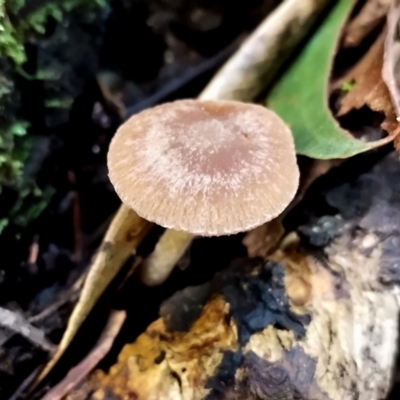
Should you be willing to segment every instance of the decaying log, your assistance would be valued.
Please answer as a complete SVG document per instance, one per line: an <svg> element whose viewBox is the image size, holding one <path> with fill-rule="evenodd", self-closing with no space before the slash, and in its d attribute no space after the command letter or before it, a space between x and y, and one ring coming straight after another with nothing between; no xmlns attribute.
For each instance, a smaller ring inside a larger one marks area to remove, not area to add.
<svg viewBox="0 0 400 400"><path fill-rule="evenodd" d="M67 400L90 399L172 399L176 400L213 399L250 399L375 400L385 398L390 386L396 354L398 331L400 266L400 163L395 154L389 154L367 172L350 182L343 183L326 192L324 199L326 215L317 214L312 208L305 213L307 221L286 237L281 246L269 259L239 259L204 285L183 289L161 306L160 316L135 342L124 347L116 364L108 371L97 371L76 391L68 396Z"/></svg>

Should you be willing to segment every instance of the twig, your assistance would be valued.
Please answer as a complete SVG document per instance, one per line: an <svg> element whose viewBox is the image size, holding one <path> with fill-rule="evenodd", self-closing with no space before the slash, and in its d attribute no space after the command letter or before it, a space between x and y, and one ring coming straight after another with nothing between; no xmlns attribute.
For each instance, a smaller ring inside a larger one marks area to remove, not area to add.
<svg viewBox="0 0 400 400"><path fill-rule="evenodd" d="M28 375L14 393L8 400L16 400L20 399L25 390L28 388L35 379L39 373L42 366L38 366Z"/></svg>
<svg viewBox="0 0 400 400"><path fill-rule="evenodd" d="M73 257L76 262L80 262L82 260L83 250L83 240L82 221L80 201L79 191L76 188L72 190L73 196L72 207L73 219L74 241L75 246L74 247L74 252ZM76 174L72 171L68 171L68 177L70 184L76 187Z"/></svg>
<svg viewBox="0 0 400 400"><path fill-rule="evenodd" d="M8 310L4 308L0 307L0 325L13 331L20 334L36 346L47 352L51 353L55 350L55 346L46 338L43 331L33 326L18 313Z"/></svg>
<svg viewBox="0 0 400 400"><path fill-rule="evenodd" d="M28 263L31 265L35 265L37 262L37 260L39 252L39 239L38 235L35 235L34 237L31 245L29 251Z"/></svg>
<svg viewBox="0 0 400 400"><path fill-rule="evenodd" d="M50 390L41 400L59 400L69 393L72 390L87 376L104 357L109 351L126 318L126 311L113 311L101 336L91 352L77 365L69 371L65 378Z"/></svg>
<svg viewBox="0 0 400 400"><path fill-rule="evenodd" d="M309 31L316 19L332 0L286 0L271 13L259 26L235 54L231 57L201 94L200 99L226 99L246 101L252 101L270 84L278 69Z"/></svg>
<svg viewBox="0 0 400 400"><path fill-rule="evenodd" d="M60 308L65 304L69 302L74 302L78 299L80 291L79 289L74 289L76 290L70 290L62 295L58 300L45 309L39 313L27 319L31 323L35 323L40 321L46 318L50 315L52 314Z"/></svg>

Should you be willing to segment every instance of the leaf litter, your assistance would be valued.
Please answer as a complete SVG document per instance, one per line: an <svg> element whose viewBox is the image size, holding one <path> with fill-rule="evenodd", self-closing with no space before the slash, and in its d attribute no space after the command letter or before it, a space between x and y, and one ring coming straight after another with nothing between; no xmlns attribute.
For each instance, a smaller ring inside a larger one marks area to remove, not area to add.
<svg viewBox="0 0 400 400"><path fill-rule="evenodd" d="M388 31L385 43L384 53L383 74L383 78L387 86L397 114L397 117L400 117L400 31L399 27L400 21L400 3L393 1L392 5L387 17L388 27Z"/></svg>
<svg viewBox="0 0 400 400"><path fill-rule="evenodd" d="M354 82L354 87L350 90L345 92L343 96L339 101L340 105L337 114L338 118L347 114L353 109L360 109L366 105L372 110L383 114L384 118L380 127L392 135L398 127L398 123L396 119L396 113L387 87L382 78L382 73L384 46L385 33L384 31L377 39L365 55L336 85L337 89L345 82Z"/></svg>
<svg viewBox="0 0 400 400"><path fill-rule="evenodd" d="M356 16L348 23L344 30L343 45L345 47L358 47L366 37L384 22L392 0L368 0L363 6Z"/></svg>
<svg viewBox="0 0 400 400"><path fill-rule="evenodd" d="M367 142L356 138L349 132L341 128L328 106L328 84L338 39L345 23L353 8L354 3L346 0L340 0L336 4L323 23L303 48L297 58L293 61L273 88L268 97L268 103L290 126L295 137L296 149L298 153L313 158L321 159L346 158L372 149L388 143L394 139L397 133L393 109L380 73L382 65L383 52L379 53L379 42L373 45L365 57L372 51L377 59L371 60L380 65L375 67L374 83L370 80L369 59L358 63L357 75L350 73L339 83L351 83L355 81L357 88L350 84L346 91L348 97L346 112L353 108L359 108L363 105L370 105L373 111L384 112L385 120L382 126L389 134L386 138L371 142ZM371 90L379 90L373 95L366 87L364 91L370 92L369 104L353 94L362 90L360 74L364 74L362 82L372 84ZM360 102L356 104L351 100L353 96ZM320 67L316 70L315 66L317 60Z"/></svg>

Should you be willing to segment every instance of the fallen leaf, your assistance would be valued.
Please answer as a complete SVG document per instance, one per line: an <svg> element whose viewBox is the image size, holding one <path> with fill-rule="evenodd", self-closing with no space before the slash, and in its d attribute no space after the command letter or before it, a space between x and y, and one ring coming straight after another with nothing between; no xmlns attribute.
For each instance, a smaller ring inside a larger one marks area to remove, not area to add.
<svg viewBox="0 0 400 400"><path fill-rule="evenodd" d="M400 35L399 31L400 17L400 5L398 1L393 1L387 18L388 31L385 43L384 59L382 73L383 79L387 86L397 115L397 119L399 122L400 114ZM400 138L398 135L394 141L394 145L398 153L400 153Z"/></svg>
<svg viewBox="0 0 400 400"><path fill-rule="evenodd" d="M89 372L91 372L110 350L115 338L118 334L126 318L126 311L113 311L110 316L107 324L104 330L94 348L81 362L70 370L63 380L51 389L41 400L60 400L85 379Z"/></svg>
<svg viewBox="0 0 400 400"><path fill-rule="evenodd" d="M368 35L383 22L390 6L391 0L368 0L363 6L356 16L348 23L344 31L343 46L348 47L358 47L366 37Z"/></svg>
<svg viewBox="0 0 400 400"><path fill-rule="evenodd" d="M288 212L294 208L303 198L307 190L312 184L317 179L328 172L331 169L341 164L343 160L312 160L312 164L307 167L302 167L302 174L298 192L293 200L283 213L276 218L246 233L242 241L243 245L247 247L248 256L249 258L260 257L266 259L269 254L275 249L282 239L285 233L285 230L282 223Z"/></svg>
<svg viewBox="0 0 400 400"><path fill-rule="evenodd" d="M342 27L353 7L353 3L348 0L339 0L326 18L299 54L272 89L268 97L269 107L276 111L289 125L294 135L297 153L319 159L346 158L383 145L393 140L394 136L390 136L374 142L364 142L355 138L348 132L340 128L329 109L327 88L336 44Z"/></svg>
<svg viewBox="0 0 400 400"><path fill-rule="evenodd" d="M278 217L248 232L245 236L242 241L243 245L247 247L248 256L251 258L257 257L261 257L265 259L267 256L276 246L285 233L285 230L282 224L282 218Z"/></svg>
<svg viewBox="0 0 400 400"><path fill-rule="evenodd" d="M387 23L388 21L388 31L385 43L384 62L382 73L383 79L387 86L396 110L397 116L400 117L400 34L399 30L400 18L400 4L395 4L399 2L393 1L391 8L388 14Z"/></svg>
<svg viewBox="0 0 400 400"><path fill-rule="evenodd" d="M349 91L347 91L340 101L340 107L337 114L339 116L343 116L353 109L359 109L366 105L373 111L384 113L384 119L380 126L385 130L392 135L396 130L398 126L395 110L387 87L382 78L382 71L383 61L385 32L383 32L360 61L337 83L337 87L341 86L342 82L354 82L353 88Z"/></svg>

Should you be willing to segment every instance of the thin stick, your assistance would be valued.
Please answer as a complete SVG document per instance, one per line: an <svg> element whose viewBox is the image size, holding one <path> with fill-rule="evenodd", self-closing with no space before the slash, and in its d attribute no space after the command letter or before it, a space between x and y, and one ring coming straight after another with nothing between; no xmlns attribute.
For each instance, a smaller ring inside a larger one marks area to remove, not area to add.
<svg viewBox="0 0 400 400"><path fill-rule="evenodd" d="M21 397L24 398L23 394L25 391L32 383L40 372L40 366L38 366L28 375L17 389L13 394L8 400L17 400L21 398Z"/></svg>
<svg viewBox="0 0 400 400"><path fill-rule="evenodd" d="M46 338L44 332L30 324L23 316L16 312L11 311L4 308L0 307L0 325L13 331L14 332L18 333L29 341L36 346L47 352L51 353L55 350L55 346Z"/></svg>
<svg viewBox="0 0 400 400"><path fill-rule="evenodd" d="M316 19L332 0L285 0L267 17L234 55L230 58L200 95L200 99L218 99L252 101L270 84L277 71L295 48L309 31Z"/></svg>
<svg viewBox="0 0 400 400"><path fill-rule="evenodd" d="M88 355L78 364L69 371L65 378L50 390L41 400L60 400L84 380L87 374L91 372L110 350L115 338L118 334L126 318L126 311L113 311L110 316L107 325L97 343Z"/></svg>
<svg viewBox="0 0 400 400"><path fill-rule="evenodd" d="M78 287L77 289L68 290L66 293L62 294L60 298L49 306L39 313L28 318L29 323L36 323L46 318L54 313L63 306L67 303L71 302L72 303L78 299L80 291Z"/></svg>

